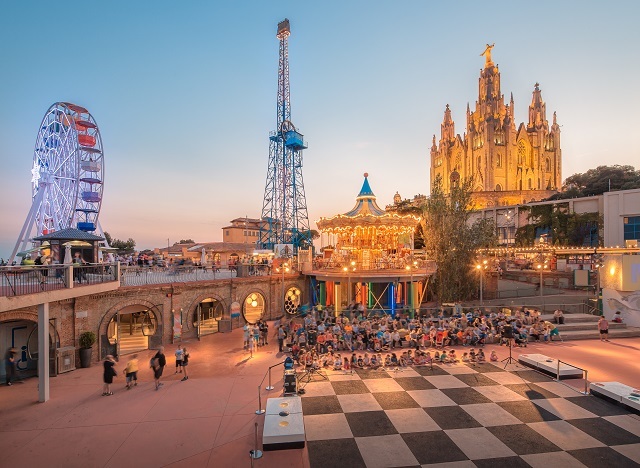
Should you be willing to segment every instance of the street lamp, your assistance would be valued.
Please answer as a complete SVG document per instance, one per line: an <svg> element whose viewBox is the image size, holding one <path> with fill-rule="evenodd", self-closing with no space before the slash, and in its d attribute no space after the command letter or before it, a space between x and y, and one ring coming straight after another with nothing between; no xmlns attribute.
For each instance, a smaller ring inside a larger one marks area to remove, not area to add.
<svg viewBox="0 0 640 468"><path fill-rule="evenodd" d="M539 256L539 261L537 267L539 271L539 286L540 296L543 297L543 271L549 268L548 261L545 254L546 240L544 235L540 237L539 242L540 251Z"/></svg>
<svg viewBox="0 0 640 468"><path fill-rule="evenodd" d="M488 267L488 260L484 259L485 260L479 261L476 265L476 269L478 270L480 278L480 302L482 306L483 304L483 273Z"/></svg>
<svg viewBox="0 0 640 468"><path fill-rule="evenodd" d="M343 270L347 276L348 280L347 299L347 303L349 304L351 303L350 299L351 285L351 278L350 274L356 271L356 263L355 261L351 261L350 267L344 267Z"/></svg>
<svg viewBox="0 0 640 468"><path fill-rule="evenodd" d="M286 313L285 306L285 287L284 278L285 272L288 273L289 271L289 267L288 263L284 262L280 267L275 270L278 272L282 272L282 293L283 309L283 313L287 314Z"/></svg>
<svg viewBox="0 0 640 468"><path fill-rule="evenodd" d="M410 272L410 292L409 297L411 306L410 307L410 311L413 312L414 310L414 295L413 274L413 270L417 268L418 264L418 262L417 261L413 261L412 265L408 265L404 268Z"/></svg>
<svg viewBox="0 0 640 468"><path fill-rule="evenodd" d="M600 271L603 266L604 268L604 255L595 253L594 258L595 258L596 278L596 283L595 288L596 298L595 296L596 302L596 307L600 314L601 312L600 305Z"/></svg>

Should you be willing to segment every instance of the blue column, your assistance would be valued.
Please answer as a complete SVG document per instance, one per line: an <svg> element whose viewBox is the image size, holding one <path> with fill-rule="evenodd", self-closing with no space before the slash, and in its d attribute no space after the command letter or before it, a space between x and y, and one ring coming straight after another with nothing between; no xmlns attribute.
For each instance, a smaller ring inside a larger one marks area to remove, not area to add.
<svg viewBox="0 0 640 468"><path fill-rule="evenodd" d="M396 305L395 300L395 284L393 283L389 283L389 303L391 311L391 316L395 318L395 309Z"/></svg>

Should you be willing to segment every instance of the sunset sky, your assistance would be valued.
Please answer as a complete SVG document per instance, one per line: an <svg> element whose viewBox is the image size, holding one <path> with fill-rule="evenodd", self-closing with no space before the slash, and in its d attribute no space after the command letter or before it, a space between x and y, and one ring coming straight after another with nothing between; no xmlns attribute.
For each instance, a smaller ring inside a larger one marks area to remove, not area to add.
<svg viewBox="0 0 640 468"><path fill-rule="evenodd" d="M391 203L396 190L405 198L429 193L429 150L433 133L439 136L445 104L450 104L458 133L464 131L466 104L474 106L485 44L496 43L491 55L501 71L502 91L507 100L514 93L516 122L526 121L534 84L539 81L550 121L555 110L562 132L563 178L607 163L640 166L640 94L639 87L640 1L441 2L301 1L113 1L105 2L3 2L0 11L0 258L9 256L31 205L31 170L38 127L50 104L66 100L88 108L100 126L105 156L104 197L100 219L103 228L119 239L135 238L139 249L161 247L187 237L200 241L222 241L221 228L235 217L260 217L268 159L268 133L275 128L278 54L277 23L286 17L292 22L289 50L293 122L305 136L309 146L304 155L304 181L312 229L317 219L350 210L366 173L381 206Z"/></svg>

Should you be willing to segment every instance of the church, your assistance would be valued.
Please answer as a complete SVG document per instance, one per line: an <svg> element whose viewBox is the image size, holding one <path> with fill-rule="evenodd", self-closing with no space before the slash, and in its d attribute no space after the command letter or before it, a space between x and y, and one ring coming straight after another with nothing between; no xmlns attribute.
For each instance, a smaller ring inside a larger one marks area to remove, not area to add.
<svg viewBox="0 0 640 468"><path fill-rule="evenodd" d="M554 111L551 126L547 120L545 105L538 82L534 87L532 100L528 111L529 121L516 126L514 119L514 106L513 93L507 105L501 91L499 68L492 62L491 52L494 45L488 45L481 55L485 57L484 69L480 72L477 101L473 113L467 104L465 133L456 135L451 109L447 103L438 143L434 134L430 154L430 180L432 188L437 176L441 176L443 191L448 194L454 185L471 177L473 181L473 198L476 209L509 205L516 205L545 199L557 192L562 186L561 166L560 130Z"/></svg>

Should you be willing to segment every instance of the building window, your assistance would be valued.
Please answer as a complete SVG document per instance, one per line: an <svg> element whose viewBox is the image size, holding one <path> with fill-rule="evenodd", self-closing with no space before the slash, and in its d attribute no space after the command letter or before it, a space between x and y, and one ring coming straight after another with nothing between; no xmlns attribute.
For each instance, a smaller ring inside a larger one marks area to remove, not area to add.
<svg viewBox="0 0 640 468"><path fill-rule="evenodd" d="M245 299L243 303L243 314L246 322L253 324L262 318L265 310L265 302L264 298L262 294L258 292L255 292L248 295Z"/></svg>
<svg viewBox="0 0 640 468"><path fill-rule="evenodd" d="M296 287L290 287L285 295L284 304L285 311L289 314L294 315L300 311L298 309L301 303L302 298L300 289Z"/></svg>
<svg viewBox="0 0 640 468"><path fill-rule="evenodd" d="M551 171L551 163L550 158L547 157L545 163L546 171L549 172Z"/></svg>
<svg viewBox="0 0 640 468"><path fill-rule="evenodd" d="M500 184L497 184L495 190L496 191L502 191L502 188Z"/></svg>
<svg viewBox="0 0 640 468"><path fill-rule="evenodd" d="M503 167L502 166L502 155L499 153L497 153L496 158L496 166L499 168Z"/></svg>
<svg viewBox="0 0 640 468"><path fill-rule="evenodd" d="M530 189L530 191L533 187L532 183L532 179L530 177L528 180L528 189Z"/></svg>
<svg viewBox="0 0 640 468"><path fill-rule="evenodd" d="M518 165L523 165L526 158L526 156L527 150L526 145L522 139L518 143L517 154L518 152Z"/></svg>
<svg viewBox="0 0 640 468"><path fill-rule="evenodd" d="M624 221L624 240L640 240L640 216L636 216L634 217L625 217L623 221Z"/></svg>
<svg viewBox="0 0 640 468"><path fill-rule="evenodd" d="M229 236L230 235L230 231L228 230L226 230L225 233L226 236Z"/></svg>

